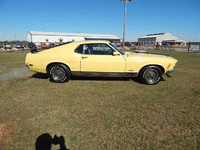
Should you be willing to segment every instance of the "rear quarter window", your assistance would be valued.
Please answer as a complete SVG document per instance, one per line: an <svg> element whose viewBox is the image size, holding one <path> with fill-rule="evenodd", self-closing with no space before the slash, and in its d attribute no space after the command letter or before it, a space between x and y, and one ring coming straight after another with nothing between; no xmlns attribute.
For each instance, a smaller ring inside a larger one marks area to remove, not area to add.
<svg viewBox="0 0 200 150"><path fill-rule="evenodd" d="M76 53L83 54L83 45L79 45L74 51Z"/></svg>

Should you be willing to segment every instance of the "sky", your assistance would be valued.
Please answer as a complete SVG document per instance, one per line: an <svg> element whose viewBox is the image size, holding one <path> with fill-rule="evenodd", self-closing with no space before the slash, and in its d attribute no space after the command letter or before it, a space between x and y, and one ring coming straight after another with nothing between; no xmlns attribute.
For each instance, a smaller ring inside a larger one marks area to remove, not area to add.
<svg viewBox="0 0 200 150"><path fill-rule="evenodd" d="M119 0L46 0L0 0L0 41L9 40L27 40L27 35L28 31L60 32L75 33L107 34L110 34L118 36L122 39L123 38L124 12L124 3ZM127 4L125 41L133 42L139 40L137 38L150 34L169 32L183 40L196 42L200 41L200 0L133 0Z"/></svg>

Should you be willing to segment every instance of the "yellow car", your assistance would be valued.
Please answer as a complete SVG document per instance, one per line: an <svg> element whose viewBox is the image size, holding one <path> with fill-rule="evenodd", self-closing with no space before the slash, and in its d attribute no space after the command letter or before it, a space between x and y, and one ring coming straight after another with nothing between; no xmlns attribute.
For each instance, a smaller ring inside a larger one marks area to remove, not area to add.
<svg viewBox="0 0 200 150"><path fill-rule="evenodd" d="M115 47L113 44L108 41L83 41L79 42L74 42L58 46L44 51L28 53L26 57L25 62L26 66L30 69L37 72L46 73L49 75L51 81L58 82L65 82L69 80L71 76L87 76L110 77L138 77L143 83L150 84L155 84L159 82L163 74L167 75L171 72L177 70L174 67L177 62L177 60L169 56L165 55L142 53L124 52Z"/></svg>

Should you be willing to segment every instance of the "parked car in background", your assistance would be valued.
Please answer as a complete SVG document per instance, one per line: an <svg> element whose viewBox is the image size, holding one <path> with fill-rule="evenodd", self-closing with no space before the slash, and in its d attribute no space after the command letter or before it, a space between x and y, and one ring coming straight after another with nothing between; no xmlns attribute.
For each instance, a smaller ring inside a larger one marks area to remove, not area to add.
<svg viewBox="0 0 200 150"><path fill-rule="evenodd" d="M16 48L21 49L25 48L24 47L22 43L16 43Z"/></svg>
<svg viewBox="0 0 200 150"><path fill-rule="evenodd" d="M29 49L36 49L37 47L35 43L29 43L28 46Z"/></svg>
<svg viewBox="0 0 200 150"><path fill-rule="evenodd" d="M28 53L26 57L25 62L26 66L30 69L37 72L46 73L49 75L51 81L58 82L64 82L69 80L71 76L86 76L109 77L138 77L143 83L150 84L154 84L158 83L163 75L167 75L172 72L176 70L175 66L177 62L177 60L167 55L154 54L142 53L124 52L115 47L113 44L108 41L83 41L79 42L74 42L66 44L38 52Z"/></svg>
<svg viewBox="0 0 200 150"><path fill-rule="evenodd" d="M12 49L12 47L10 43L3 43L3 48L6 49Z"/></svg>

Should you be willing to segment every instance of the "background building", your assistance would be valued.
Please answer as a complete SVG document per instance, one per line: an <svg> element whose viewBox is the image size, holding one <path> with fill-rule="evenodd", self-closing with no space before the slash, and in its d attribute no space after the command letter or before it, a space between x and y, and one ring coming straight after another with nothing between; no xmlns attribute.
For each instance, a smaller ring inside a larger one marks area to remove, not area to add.
<svg viewBox="0 0 200 150"><path fill-rule="evenodd" d="M138 42L143 44L144 45L157 45L155 44L164 45L186 45L186 41L182 40L175 36L170 33L159 33L157 34L150 34L140 38L138 38Z"/></svg>
<svg viewBox="0 0 200 150"><path fill-rule="evenodd" d="M119 42L120 40L120 38L116 36L107 34L89 34L77 33L73 33L55 32L45 32L33 31L29 31L27 37L28 42L32 42L36 44L37 46L40 43L58 43L62 42L63 43L73 41L77 41L94 40L108 40L112 42Z"/></svg>

